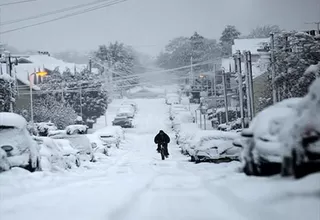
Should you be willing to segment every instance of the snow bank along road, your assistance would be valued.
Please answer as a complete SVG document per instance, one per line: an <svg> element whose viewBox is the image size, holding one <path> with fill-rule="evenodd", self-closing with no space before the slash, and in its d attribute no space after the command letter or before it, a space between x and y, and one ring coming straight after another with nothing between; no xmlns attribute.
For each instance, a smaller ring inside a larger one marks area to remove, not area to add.
<svg viewBox="0 0 320 220"><path fill-rule="evenodd" d="M106 160L68 172L58 173L49 173L41 172L29 174L20 169L14 169L0 176L0 220L32 219L37 220L72 220L119 220L126 219L131 220L158 219L179 220L230 219L234 220L249 219L320 219L320 176L316 174L298 181L290 179L284 180L278 177L266 178L247 177L236 171L239 163L211 164L195 164L188 162L188 158L180 154L178 147L172 142L169 146L170 158L165 161L161 161L153 141L155 134L161 129L166 130L173 140L174 138L169 129L168 108L164 103L164 99L148 99L144 100L135 100L140 108L135 120L136 128L126 130L126 140L119 151L114 153Z"/></svg>

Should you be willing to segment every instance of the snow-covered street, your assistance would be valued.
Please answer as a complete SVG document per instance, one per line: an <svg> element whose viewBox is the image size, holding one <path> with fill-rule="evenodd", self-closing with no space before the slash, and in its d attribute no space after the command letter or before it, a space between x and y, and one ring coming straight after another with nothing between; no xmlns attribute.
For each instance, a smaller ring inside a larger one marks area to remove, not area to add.
<svg viewBox="0 0 320 220"><path fill-rule="evenodd" d="M208 163L198 164L190 163L188 158L180 154L178 146L174 144L174 137L169 127L168 108L163 99L135 99L139 109L135 119L135 128L126 130L126 139L119 149L106 159L92 164L87 164L82 167L61 173L41 172L29 173L19 168L15 168L0 175L0 220L34 219L61 220L73 219L82 220L112 220L177 219L185 220L192 219L253 219L320 219L320 203L319 199L320 187L320 174L314 174L300 180L284 179L276 176L269 178L248 177L237 171L240 163L236 162L217 164ZM153 142L154 137L160 129L168 133L173 141L169 146L170 158L164 161L160 160L160 155L156 153L156 146Z"/></svg>

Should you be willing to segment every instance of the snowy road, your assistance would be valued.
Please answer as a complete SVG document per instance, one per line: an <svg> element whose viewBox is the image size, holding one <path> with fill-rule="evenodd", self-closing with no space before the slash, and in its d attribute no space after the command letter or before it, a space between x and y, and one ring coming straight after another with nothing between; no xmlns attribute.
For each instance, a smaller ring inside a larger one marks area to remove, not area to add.
<svg viewBox="0 0 320 220"><path fill-rule="evenodd" d="M188 158L180 154L178 147L173 144L169 145L170 158L165 161L161 161L153 141L154 135L161 129L168 131L173 140L173 135L168 128L169 123L167 114L168 108L162 99L136 100L139 107L139 111L135 119L136 128L127 130L126 141L119 152L114 154L108 160L88 165L87 168L61 174L43 173L34 173L25 178L25 173L19 169L10 171L0 177L0 220L32 219L37 220L68 220L72 219L83 220L120 220L124 219L133 220L162 219L174 220L230 219L234 220L249 219L305 219L315 219L320 216L314 210L320 205L319 197L313 196L314 191L320 192L316 185L312 185L302 192L300 197L292 195L287 198L296 188L305 186L305 181L279 180L275 178L250 178L236 172L237 163L219 164L195 164L188 162ZM307 207L304 213L293 211L303 206ZM309 179L317 179L320 175L311 175ZM13 173L16 179L11 180Z"/></svg>

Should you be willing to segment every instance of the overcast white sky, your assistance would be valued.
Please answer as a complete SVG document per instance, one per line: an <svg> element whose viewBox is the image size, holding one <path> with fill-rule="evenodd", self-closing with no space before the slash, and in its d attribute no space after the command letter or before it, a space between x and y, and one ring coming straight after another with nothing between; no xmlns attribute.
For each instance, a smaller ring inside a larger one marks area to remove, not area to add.
<svg viewBox="0 0 320 220"><path fill-rule="evenodd" d="M3 41L22 50L30 49L43 50L51 52L57 52L71 49L81 51L94 49L100 44L106 44L111 41L117 40L133 46L143 52L154 55L158 53L170 39L179 36L191 36L195 30L207 38L219 38L224 27L229 24L235 25L241 32L245 34L258 25L271 24L276 24L288 30L294 29L298 30L315 29L316 25L308 25L304 22L320 21L320 0L314 0L129 0L125 2L92 12L35 27L0 35ZM38 0L34 2L1 7L1 18L2 22L25 17L79 4L92 2L97 0ZM15 25L0 26L3 31L41 21L52 18L51 16L39 19L31 20ZM0 0L0 5L4 3L18 1L16 0Z"/></svg>

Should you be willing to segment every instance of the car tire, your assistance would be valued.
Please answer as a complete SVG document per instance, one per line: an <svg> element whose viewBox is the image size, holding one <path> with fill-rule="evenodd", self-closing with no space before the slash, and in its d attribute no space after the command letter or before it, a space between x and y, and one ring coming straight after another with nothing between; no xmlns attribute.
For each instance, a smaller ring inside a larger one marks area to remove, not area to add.
<svg viewBox="0 0 320 220"><path fill-rule="evenodd" d="M291 176L293 173L293 161L292 157L283 157L282 161L281 170L281 176L284 177Z"/></svg>
<svg viewBox="0 0 320 220"><path fill-rule="evenodd" d="M81 162L80 158L77 157L75 161L76 166L79 167L81 166Z"/></svg>
<svg viewBox="0 0 320 220"><path fill-rule="evenodd" d="M194 156L191 156L191 162L196 162L196 160Z"/></svg>
<svg viewBox="0 0 320 220"><path fill-rule="evenodd" d="M294 177L297 179L301 178L307 175L305 168L304 170L304 165L298 161L298 155L296 151L294 149L292 152L292 169Z"/></svg>
<svg viewBox="0 0 320 220"><path fill-rule="evenodd" d="M258 172L254 172L257 170L255 164L251 161L247 161L249 160L245 159L243 170L245 174L249 176L256 175L257 173Z"/></svg>

